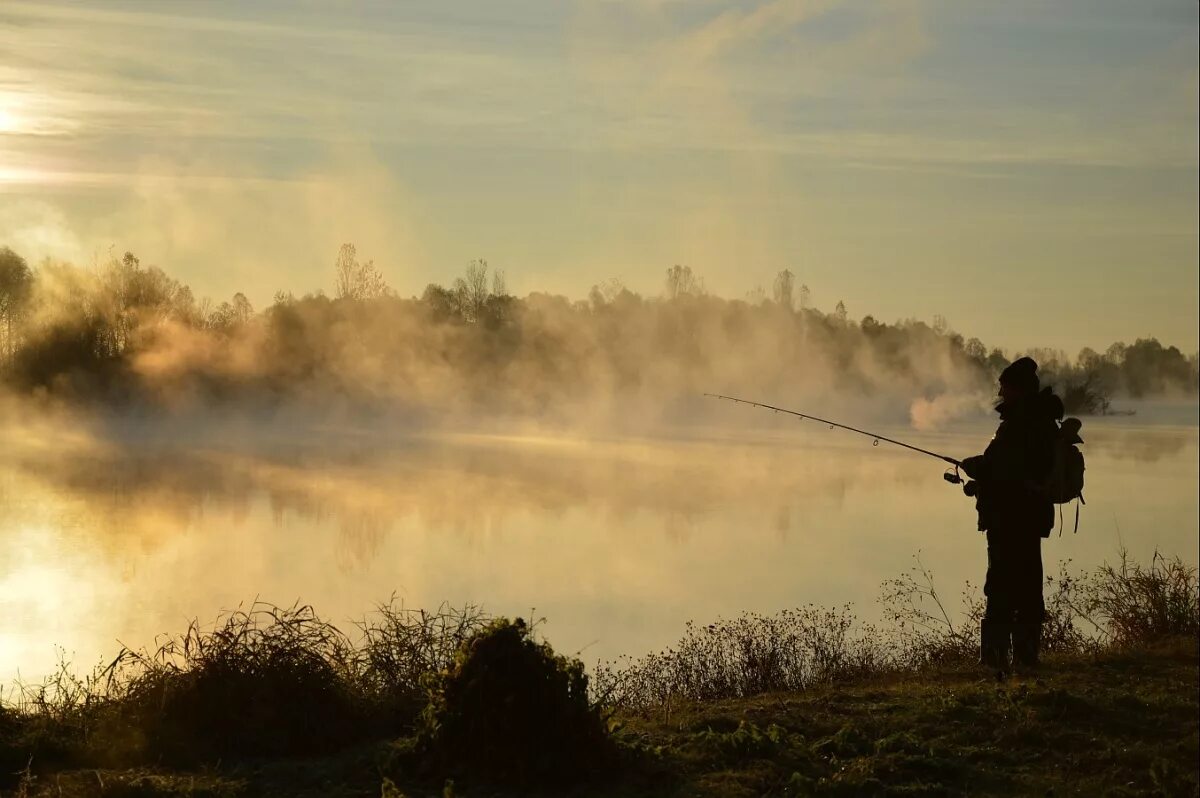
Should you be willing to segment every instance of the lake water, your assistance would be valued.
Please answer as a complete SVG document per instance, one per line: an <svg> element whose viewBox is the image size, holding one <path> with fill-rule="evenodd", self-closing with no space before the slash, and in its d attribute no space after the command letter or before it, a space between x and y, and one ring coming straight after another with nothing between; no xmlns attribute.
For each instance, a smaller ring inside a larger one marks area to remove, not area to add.
<svg viewBox="0 0 1200 798"><path fill-rule="evenodd" d="M879 583L910 568L918 551L944 593L957 594L965 579L981 584L986 557L970 500L944 481L938 461L838 431L736 407L719 428L698 424L654 438L479 434L419 434L327 426L304 429L171 433L130 423L103 436L67 425L9 425L0 434L0 683L39 677L53 669L59 645L73 662L88 667L116 653L120 642L136 646L257 598L280 604L302 601L342 627L394 594L412 608L473 601L492 613L545 616L544 636L559 649L591 661L660 648L676 640L688 619L705 621L747 610L766 612L810 603L851 604L864 618L877 618ZM1143 562L1157 549L1196 564L1198 531L1196 408L1191 405L1161 413L1084 421L1087 484L1078 535L1072 533L1074 510L1067 508L1066 531L1044 543L1048 571L1067 558L1076 569L1114 559L1121 544ZM981 418L935 434L902 429L879 430L956 457L976 453L985 445L995 424Z"/></svg>

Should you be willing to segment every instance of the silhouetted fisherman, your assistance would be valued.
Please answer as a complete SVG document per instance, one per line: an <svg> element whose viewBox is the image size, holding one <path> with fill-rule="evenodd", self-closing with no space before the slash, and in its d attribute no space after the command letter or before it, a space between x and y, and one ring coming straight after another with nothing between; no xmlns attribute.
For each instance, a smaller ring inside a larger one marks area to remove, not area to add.
<svg viewBox="0 0 1200 798"><path fill-rule="evenodd" d="M996 406L1002 420L984 454L963 460L963 470L974 480L963 487L967 495L975 495L980 530L987 532L988 567L985 585L986 609L981 625L981 663L1000 671L1008 670L1010 650L1016 664L1028 667L1037 666L1044 612L1041 539L1049 536L1054 524L1053 503L1043 487L1052 469L1058 421L1065 413L1061 400L1048 388L1041 390L1036 361L1024 356L1007 367L999 377L1001 402Z"/></svg>

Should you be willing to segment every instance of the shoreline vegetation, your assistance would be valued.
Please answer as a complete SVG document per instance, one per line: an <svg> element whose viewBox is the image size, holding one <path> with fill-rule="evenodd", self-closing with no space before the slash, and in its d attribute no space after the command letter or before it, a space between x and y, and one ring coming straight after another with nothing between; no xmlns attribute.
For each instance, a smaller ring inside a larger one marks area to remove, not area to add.
<svg viewBox="0 0 1200 798"><path fill-rule="evenodd" d="M404 298L388 285L380 268L344 244L331 268L332 294L279 291L270 306L257 311L242 292L218 303L196 298L188 286L130 253L84 268L49 260L33 268L19 254L0 246L0 389L27 400L171 412L211 406L275 407L285 403L325 409L388 407L418 417L451 413L534 416L552 420L638 416L653 422L678 412L678 397L714 391L820 398L828 395L903 398L918 427L985 404L1011 355L953 330L946 319L881 321L868 314L856 320L841 300L829 311L818 310L808 287L788 269L777 273L769 292L759 285L737 300L713 296L686 264L667 268L661 295L641 296L612 279L594 286L583 301L536 291L521 298L508 293L503 272L478 259L448 286L430 283L419 297ZM1016 353L1037 359L1044 383L1055 386L1071 414L1121 414L1120 398L1196 397L1199 357L1147 338L1071 355L1045 347Z"/></svg>
<svg viewBox="0 0 1200 798"><path fill-rule="evenodd" d="M677 645L642 657L585 666L555 653L533 624L488 616L479 606L410 610L392 599L345 632L320 618L311 607L255 605L224 614L212 628L195 623L153 651L123 649L110 663L82 675L66 663L43 683L15 685L0 704L0 793L19 796L462 795L1024 795L1028 794L1195 795L1200 789L1197 644L1200 640L1200 594L1195 567L1157 554L1145 565L1121 552L1118 562L1086 573L1061 573L1046 580L1045 660L1041 671L998 678L975 665L981 599L968 584L958 606L939 592L918 558L915 568L882 586L883 622L865 625L848 608L807 607L688 626Z"/></svg>

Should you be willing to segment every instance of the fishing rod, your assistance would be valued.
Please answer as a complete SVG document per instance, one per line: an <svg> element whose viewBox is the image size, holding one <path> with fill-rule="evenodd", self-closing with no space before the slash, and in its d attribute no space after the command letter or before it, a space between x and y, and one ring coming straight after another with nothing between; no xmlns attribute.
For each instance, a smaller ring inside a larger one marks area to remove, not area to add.
<svg viewBox="0 0 1200 798"><path fill-rule="evenodd" d="M881 435L793 410L730 396L710 393L704 393L708 397L717 398L770 410L825 424L831 428L838 428L852 432L872 438L876 447L881 440L928 456L934 457L955 466L955 474L946 473L945 477L948 482L956 483L961 480L956 471L962 466L962 462L953 458Z"/></svg>

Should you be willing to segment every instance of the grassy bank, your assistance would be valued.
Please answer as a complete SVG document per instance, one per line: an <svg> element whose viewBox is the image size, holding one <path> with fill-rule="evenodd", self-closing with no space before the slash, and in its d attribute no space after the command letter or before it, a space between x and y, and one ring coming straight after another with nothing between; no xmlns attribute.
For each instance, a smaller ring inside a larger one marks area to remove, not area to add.
<svg viewBox="0 0 1200 798"><path fill-rule="evenodd" d="M641 740L658 751L673 778L669 794L735 796L782 795L1196 795L1199 751L1197 690L1200 683L1195 639L1180 639L1130 651L1052 657L1037 677L1017 677L999 682L972 668L938 668L905 677L733 700L687 704L674 714L630 723Z"/></svg>
<svg viewBox="0 0 1200 798"><path fill-rule="evenodd" d="M568 791L575 795L757 796L762 795L1197 795L1199 743L1197 688L1199 676L1195 639L1178 639L1131 651L1051 658L1037 678L1016 677L1001 683L973 668L943 669L868 683L816 687L800 693L773 693L749 698L684 704L668 714L617 717L627 759L608 779L594 779ZM521 795L527 790L447 784L406 773L409 738L360 744L332 755L294 759L259 759L188 769L153 767L78 769L39 774L23 787L27 795L197 796L294 795L360 796Z"/></svg>
<svg viewBox="0 0 1200 798"><path fill-rule="evenodd" d="M887 586L891 623L880 629L859 624L847 611L799 610L691 627L678 645L662 652L593 669L589 694L578 665L557 656L522 625L490 621L474 609L428 613L386 606L362 623L353 639L303 608L232 613L209 632L194 626L156 652L122 652L110 666L81 678L65 668L53 681L23 689L0 710L0 790L15 795L584 795L955 795L1102 794L1197 795L1200 748L1196 570L1159 558L1145 568L1128 562L1093 573L1049 580L1048 654L1039 673L998 678L974 666L970 594L961 626L920 570Z"/></svg>

